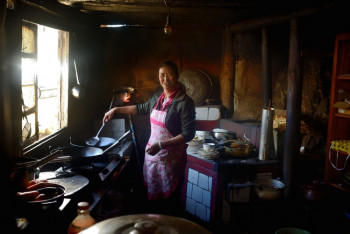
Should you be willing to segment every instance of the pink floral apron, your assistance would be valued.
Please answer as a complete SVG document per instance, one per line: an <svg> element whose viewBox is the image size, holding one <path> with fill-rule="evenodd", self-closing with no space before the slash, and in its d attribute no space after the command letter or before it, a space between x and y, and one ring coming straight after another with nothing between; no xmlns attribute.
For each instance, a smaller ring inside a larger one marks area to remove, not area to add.
<svg viewBox="0 0 350 234"><path fill-rule="evenodd" d="M177 146L165 147L162 149L154 156L145 153L145 157L143 170L144 176L144 181L148 191L148 200L154 200L163 199L169 197L173 191L177 188L183 175L185 164L185 144L175 145ZM146 149L154 143L172 138L173 136L167 129L165 125L165 120L167 113L167 109L176 93L176 90L163 104L159 111L156 108L164 98L164 92L160 97L150 115L151 129L151 135L146 147Z"/></svg>

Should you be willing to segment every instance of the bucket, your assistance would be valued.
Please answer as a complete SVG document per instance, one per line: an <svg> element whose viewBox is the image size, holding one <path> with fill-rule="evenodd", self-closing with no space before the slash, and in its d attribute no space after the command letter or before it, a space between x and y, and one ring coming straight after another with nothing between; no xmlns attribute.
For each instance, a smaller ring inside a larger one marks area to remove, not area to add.
<svg viewBox="0 0 350 234"><path fill-rule="evenodd" d="M285 228L281 228L277 230L276 230L275 234L311 234L311 233L305 230L296 228L287 227Z"/></svg>

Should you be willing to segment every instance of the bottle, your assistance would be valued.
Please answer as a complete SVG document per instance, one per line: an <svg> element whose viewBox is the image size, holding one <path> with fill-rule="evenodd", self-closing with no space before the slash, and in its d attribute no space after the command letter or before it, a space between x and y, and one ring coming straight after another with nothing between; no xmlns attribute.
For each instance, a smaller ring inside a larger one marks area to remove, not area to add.
<svg viewBox="0 0 350 234"><path fill-rule="evenodd" d="M76 234L87 228L91 226L96 223L95 219L90 215L89 206L91 205L87 202L79 202L77 206L77 215L76 217L69 226L68 230L68 234Z"/></svg>

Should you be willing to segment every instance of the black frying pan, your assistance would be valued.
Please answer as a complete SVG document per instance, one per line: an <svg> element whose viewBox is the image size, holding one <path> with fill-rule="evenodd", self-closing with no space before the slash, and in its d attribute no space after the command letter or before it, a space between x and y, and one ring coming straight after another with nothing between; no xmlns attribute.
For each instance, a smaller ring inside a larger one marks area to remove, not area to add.
<svg viewBox="0 0 350 234"><path fill-rule="evenodd" d="M62 151L62 156L71 156L71 163L75 165L87 164L92 163L97 161L95 160L102 160L108 157L107 153L117 146L130 132L130 130L117 140L112 139L116 141L106 149L102 150L103 149L96 147L82 146L78 146L62 147L58 149Z"/></svg>
<svg viewBox="0 0 350 234"><path fill-rule="evenodd" d="M70 145L73 146L86 146L95 147L103 149L107 149L110 146L114 144L117 140L113 138L107 137L99 137L99 141L94 145L88 145L84 139L84 141L70 138Z"/></svg>

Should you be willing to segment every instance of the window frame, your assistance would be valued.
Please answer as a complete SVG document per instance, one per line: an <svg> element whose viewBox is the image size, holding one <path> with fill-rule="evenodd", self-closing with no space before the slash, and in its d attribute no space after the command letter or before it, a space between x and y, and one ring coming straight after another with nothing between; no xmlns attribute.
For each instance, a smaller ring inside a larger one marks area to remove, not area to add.
<svg viewBox="0 0 350 234"><path fill-rule="evenodd" d="M37 77L35 77L35 82L34 86L35 92L35 105L26 111L26 113L21 112L21 122L25 115L35 113L35 134L33 135L25 142L21 141L21 145L23 154L28 154L42 145L52 141L54 139L66 132L68 128L68 123L70 92L69 93L70 84L69 70L70 64L70 47L69 43L70 37L70 31L56 28L53 28L60 31L67 32L68 46L67 44L68 54L66 55L67 71L67 85L66 102L67 107L65 115L65 118L67 118L65 126L50 134L41 138L40 140L39 133L38 105L39 95L39 90ZM21 45L21 64L23 58L28 58L38 60L38 24L47 27L52 28L52 26L45 25L44 23L37 23L22 19L21 28L24 26L35 29L35 52L31 54L23 52L23 49ZM62 73L60 76L60 83L58 87L61 94L62 90ZM22 72L21 74L21 99L22 97ZM61 120L61 113L57 119ZM60 105L62 101L62 97L60 97ZM21 105L25 104L21 101ZM59 110L61 111L61 106ZM57 43L61 43L60 41ZM62 51L58 52L61 53ZM22 43L22 37L21 40Z"/></svg>

